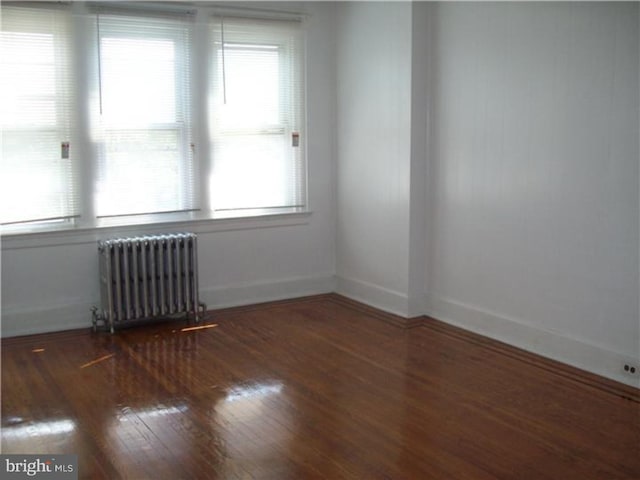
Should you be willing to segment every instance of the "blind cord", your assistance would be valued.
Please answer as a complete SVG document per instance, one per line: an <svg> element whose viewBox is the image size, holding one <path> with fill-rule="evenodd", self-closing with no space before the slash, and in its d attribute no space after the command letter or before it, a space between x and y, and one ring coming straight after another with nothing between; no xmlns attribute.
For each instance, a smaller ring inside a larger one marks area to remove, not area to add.
<svg viewBox="0 0 640 480"><path fill-rule="evenodd" d="M97 44L97 60L98 74L99 106L99 110L101 116L103 112L102 85L101 64L101 53L100 30L100 16L98 13L96 16L96 22Z"/></svg>
<svg viewBox="0 0 640 480"><path fill-rule="evenodd" d="M225 50L224 27L224 16L221 19L221 40L222 46L221 50L222 60L222 76L223 98L223 104L227 104L226 91L226 80L225 57Z"/></svg>

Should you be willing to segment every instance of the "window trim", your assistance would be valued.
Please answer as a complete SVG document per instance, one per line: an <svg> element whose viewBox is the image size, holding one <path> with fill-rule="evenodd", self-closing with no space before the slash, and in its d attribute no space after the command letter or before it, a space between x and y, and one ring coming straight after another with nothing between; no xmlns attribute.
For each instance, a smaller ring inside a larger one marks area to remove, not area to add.
<svg viewBox="0 0 640 480"><path fill-rule="evenodd" d="M308 209L304 211L281 213L270 213L255 216L181 219L168 220L160 222L142 224L138 223L127 225L108 225L85 227L68 226L55 229L5 232L3 228L0 232L0 247L3 252L12 250L80 244L95 244L98 240L124 236L135 236L171 232L187 231L199 234L228 231L253 230L257 229L308 225L313 215L312 211Z"/></svg>

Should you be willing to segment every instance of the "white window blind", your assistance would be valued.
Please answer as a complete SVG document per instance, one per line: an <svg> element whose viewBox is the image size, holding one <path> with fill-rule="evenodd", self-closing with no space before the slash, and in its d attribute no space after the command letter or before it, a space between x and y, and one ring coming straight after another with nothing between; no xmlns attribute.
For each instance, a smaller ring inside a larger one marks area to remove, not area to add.
<svg viewBox="0 0 640 480"><path fill-rule="evenodd" d="M2 130L0 173L0 222L3 233L154 223L298 212L306 210L304 79L304 50L301 20L240 18L244 11L223 17L210 17L215 8L193 4L188 7L130 2L114 4L86 2L64 3L16 2L2 5L0 40L0 119Z"/></svg>
<svg viewBox="0 0 640 480"><path fill-rule="evenodd" d="M301 27L299 21L254 19L230 17L217 17L212 21L213 69L211 82L213 93L210 108L212 151L212 172L210 184L210 197L212 208L218 211L250 209L293 209L305 207L306 199L304 145L305 141L302 86L303 79Z"/></svg>
<svg viewBox="0 0 640 480"><path fill-rule="evenodd" d="M189 92L190 74L191 18L187 15L170 18L99 13L96 18L98 76L98 104L93 106L95 133L98 144L96 201L95 210L98 217L175 212L195 209L190 101Z"/></svg>
<svg viewBox="0 0 640 480"><path fill-rule="evenodd" d="M1 19L0 47L0 117L2 132L0 174L2 185L0 197L0 224L40 221L64 221L78 214L78 194L74 150L71 140L72 84L70 52L70 17L65 11L54 8L16 8L3 5Z"/></svg>

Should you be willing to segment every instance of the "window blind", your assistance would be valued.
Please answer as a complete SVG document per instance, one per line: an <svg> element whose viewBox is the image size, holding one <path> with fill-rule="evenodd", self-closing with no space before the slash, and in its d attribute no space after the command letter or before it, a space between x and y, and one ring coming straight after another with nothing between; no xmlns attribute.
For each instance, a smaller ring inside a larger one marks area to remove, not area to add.
<svg viewBox="0 0 640 480"><path fill-rule="evenodd" d="M210 197L213 210L269 209L300 208L306 204L306 190L304 166L304 139L302 82L303 78L301 25L299 21L255 19L230 17L217 17L212 20L212 102L210 109L212 148L212 172L210 184Z"/></svg>
<svg viewBox="0 0 640 480"><path fill-rule="evenodd" d="M17 8L3 5L1 19L0 46L0 119L2 131L2 160L0 164L1 191L0 196L0 223L6 224L39 221L63 221L78 215L79 208L78 201L76 158L71 137L72 100L71 91L73 87L70 42L70 16L64 10L56 8Z"/></svg>
<svg viewBox="0 0 640 480"><path fill-rule="evenodd" d="M241 12L210 18L210 7L162 8L158 5L75 3L18 2L3 5L0 35L0 119L2 130L0 173L0 222L4 232L26 232L61 227L60 223L83 227L152 223L178 219L230 217L299 211L306 209L304 78L304 47L300 20L240 18ZM182 214L200 209L201 204L212 208L198 215ZM196 149L194 129L202 147ZM194 119L202 121L193 129Z"/></svg>
<svg viewBox="0 0 640 480"><path fill-rule="evenodd" d="M96 17L98 80L97 85L99 101L93 107L95 134L98 143L96 201L95 207L97 216L102 217L184 211L197 208L194 196L192 136L189 89L191 36L191 19L187 14L171 18L100 13Z"/></svg>

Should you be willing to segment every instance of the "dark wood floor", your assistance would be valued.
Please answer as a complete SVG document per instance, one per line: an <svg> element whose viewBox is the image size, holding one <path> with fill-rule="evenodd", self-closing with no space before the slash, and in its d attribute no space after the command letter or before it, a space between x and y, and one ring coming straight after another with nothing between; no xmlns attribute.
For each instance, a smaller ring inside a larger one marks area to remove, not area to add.
<svg viewBox="0 0 640 480"><path fill-rule="evenodd" d="M78 453L80 478L229 479L523 479L586 480L640 479L640 400L638 390L584 373L428 319L411 329L401 328L401 320L333 295L214 312L203 322L217 327L183 331L184 323L154 323L109 334L77 331L2 340L2 453Z"/></svg>

